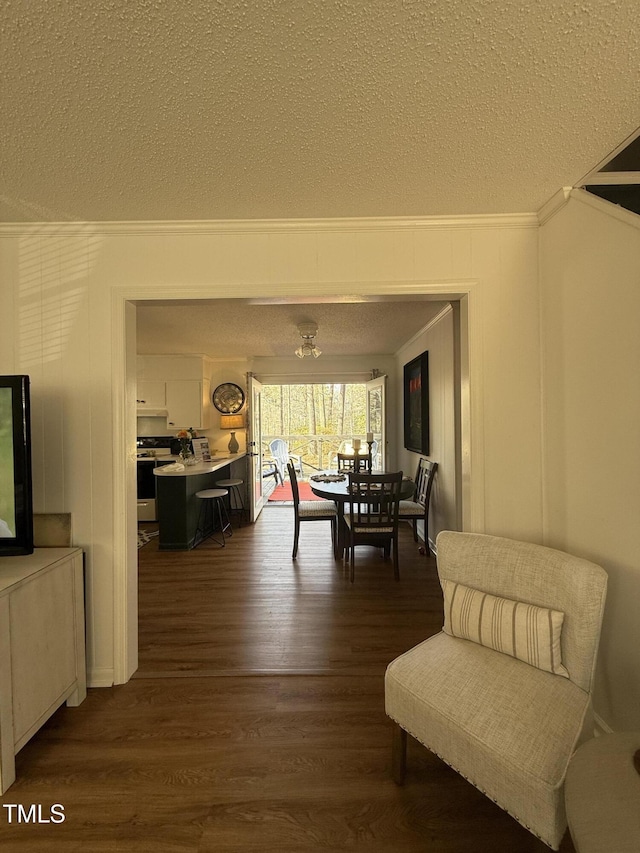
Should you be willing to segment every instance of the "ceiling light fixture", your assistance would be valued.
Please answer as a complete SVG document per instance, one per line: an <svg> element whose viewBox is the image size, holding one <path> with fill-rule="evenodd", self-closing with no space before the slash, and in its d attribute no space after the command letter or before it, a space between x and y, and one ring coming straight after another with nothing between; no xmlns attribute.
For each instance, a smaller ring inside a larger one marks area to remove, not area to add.
<svg viewBox="0 0 640 853"><path fill-rule="evenodd" d="M321 354L321 350L315 345L314 340L318 331L316 323L303 323L298 326L298 330L303 342L295 351L295 355L300 358L304 358L310 355L317 359Z"/></svg>

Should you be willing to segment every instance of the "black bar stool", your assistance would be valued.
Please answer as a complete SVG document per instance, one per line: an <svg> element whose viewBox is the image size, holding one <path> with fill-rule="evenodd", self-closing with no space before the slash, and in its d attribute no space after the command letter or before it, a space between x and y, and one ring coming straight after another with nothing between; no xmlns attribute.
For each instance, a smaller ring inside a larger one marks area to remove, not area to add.
<svg viewBox="0 0 640 853"><path fill-rule="evenodd" d="M225 531L229 530L229 537L233 533L224 499L228 494L227 489L207 489L196 492L196 497L202 501L199 513L198 523L195 535L195 547L203 542L208 538L212 538L222 547L226 546ZM216 508L222 541L215 536L215 518Z"/></svg>
<svg viewBox="0 0 640 853"><path fill-rule="evenodd" d="M239 514L239 527L242 527L242 521L246 516L246 511L242 491L240 487L244 485L244 480L238 478L226 479L215 482L217 487L229 489L230 512Z"/></svg>

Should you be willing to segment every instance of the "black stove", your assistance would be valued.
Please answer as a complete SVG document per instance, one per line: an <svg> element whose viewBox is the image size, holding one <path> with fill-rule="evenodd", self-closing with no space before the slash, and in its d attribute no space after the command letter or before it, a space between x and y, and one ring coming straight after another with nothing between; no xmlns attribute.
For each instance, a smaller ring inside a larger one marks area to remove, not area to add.
<svg viewBox="0 0 640 853"><path fill-rule="evenodd" d="M179 441L172 436L146 436L137 438L137 481L138 521L157 521L156 492L156 478L154 474L155 468L161 465L170 464L173 460L172 449L174 454L178 452L172 443Z"/></svg>
<svg viewBox="0 0 640 853"><path fill-rule="evenodd" d="M146 436L137 438L137 454L139 458L148 455L148 451L153 451L152 455L167 455L171 453L172 445L175 440L173 436Z"/></svg>

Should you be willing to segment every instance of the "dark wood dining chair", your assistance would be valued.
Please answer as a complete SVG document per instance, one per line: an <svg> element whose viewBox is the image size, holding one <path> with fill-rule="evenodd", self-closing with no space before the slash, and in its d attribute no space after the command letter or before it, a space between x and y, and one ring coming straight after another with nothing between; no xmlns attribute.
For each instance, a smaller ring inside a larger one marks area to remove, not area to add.
<svg viewBox="0 0 640 853"><path fill-rule="evenodd" d="M414 541L418 542L418 533L417 522L422 519L424 526L424 540L427 557L431 552L428 531L428 519L430 499L435 475L439 464L423 457L418 461L415 483L415 490L412 500L401 500L399 507L399 520L412 522Z"/></svg>
<svg viewBox="0 0 640 853"><path fill-rule="evenodd" d="M395 580L399 580L398 537L398 515L403 472L377 474L353 472L349 472L349 509L345 519L348 529L349 540L348 545L350 564L350 581L354 582L355 570L355 550L358 545L372 545L383 549L385 557L392 553Z"/></svg>
<svg viewBox="0 0 640 853"><path fill-rule="evenodd" d="M371 473L372 467L372 457L370 453L365 454L345 453L338 452L337 457L337 467L338 471L347 473L350 472L359 472L361 471Z"/></svg>
<svg viewBox="0 0 640 853"><path fill-rule="evenodd" d="M299 490L295 467L292 462L287 462L287 468L292 490L294 509L294 541L292 555L292 559L296 559L298 548L301 521L331 521L331 538L334 555L337 559L338 538L337 533L337 509L335 503L329 500L310 500L300 501Z"/></svg>

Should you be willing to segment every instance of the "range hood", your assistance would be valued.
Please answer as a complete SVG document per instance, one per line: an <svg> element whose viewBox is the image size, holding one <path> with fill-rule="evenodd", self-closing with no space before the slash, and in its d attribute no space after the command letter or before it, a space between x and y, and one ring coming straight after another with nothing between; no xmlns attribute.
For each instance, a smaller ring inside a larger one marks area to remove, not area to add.
<svg viewBox="0 0 640 853"><path fill-rule="evenodd" d="M168 410L165 408L137 407L137 417L168 417Z"/></svg>

